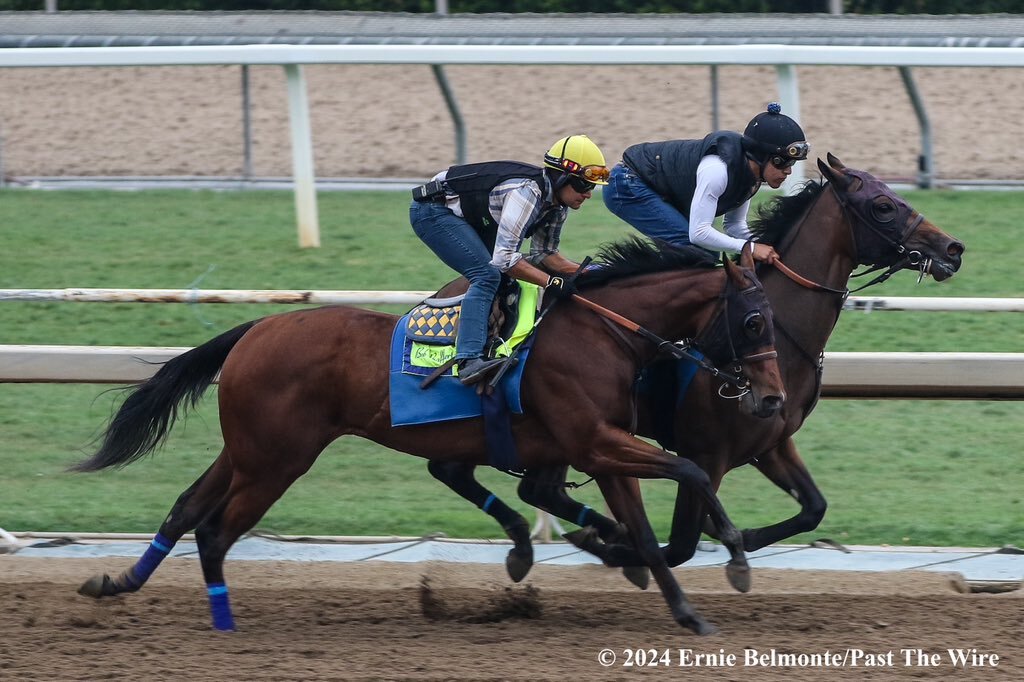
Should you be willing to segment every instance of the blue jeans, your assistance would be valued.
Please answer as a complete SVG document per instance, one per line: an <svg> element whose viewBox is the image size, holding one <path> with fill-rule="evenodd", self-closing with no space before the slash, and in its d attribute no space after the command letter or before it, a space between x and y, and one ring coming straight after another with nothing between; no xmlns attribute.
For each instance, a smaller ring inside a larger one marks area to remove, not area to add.
<svg viewBox="0 0 1024 682"><path fill-rule="evenodd" d="M613 166L607 187L603 188L602 194L605 205L611 212L650 238L659 239L678 246L690 245L688 219L674 207L668 203L631 170L620 163Z"/></svg>
<svg viewBox="0 0 1024 682"><path fill-rule="evenodd" d="M501 277L500 271L489 263L492 256L475 230L463 219L455 215L442 204L427 202L422 203L413 201L410 207L410 221L416 234L445 264L467 278L470 284L461 306L456 343L456 359L461 359L478 357L483 355L487 337L487 326L491 307L499 286Z"/></svg>

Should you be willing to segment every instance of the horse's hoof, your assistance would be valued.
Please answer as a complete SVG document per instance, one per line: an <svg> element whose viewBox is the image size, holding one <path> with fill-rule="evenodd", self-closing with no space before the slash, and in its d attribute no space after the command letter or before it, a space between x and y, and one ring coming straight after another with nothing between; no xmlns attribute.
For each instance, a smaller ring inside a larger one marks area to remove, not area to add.
<svg viewBox="0 0 1024 682"><path fill-rule="evenodd" d="M752 574L749 564L744 563L740 564L730 560L726 567L726 573L727 579L731 586L739 592L744 593L749 592L751 588Z"/></svg>
<svg viewBox="0 0 1024 682"><path fill-rule="evenodd" d="M649 586L650 572L648 568L644 566L627 566L622 568L623 575L628 581L637 587L642 590L646 590Z"/></svg>
<svg viewBox="0 0 1024 682"><path fill-rule="evenodd" d="M707 636L717 634L719 631L717 627L701 618L699 616L694 623L690 627L693 632L699 636Z"/></svg>
<svg viewBox="0 0 1024 682"><path fill-rule="evenodd" d="M109 576L105 574L103 575L95 575L82 584L78 590L78 593L84 596L92 597L98 599L113 593L109 591L105 591L105 587L112 582Z"/></svg>
<svg viewBox="0 0 1024 682"><path fill-rule="evenodd" d="M600 542L598 536L597 531L592 527L588 526L568 533L563 534L563 538L576 547L581 550L594 553L596 544Z"/></svg>
<svg viewBox="0 0 1024 682"><path fill-rule="evenodd" d="M687 608L683 614L677 615L676 620L679 625L690 630L700 636L712 635L718 632L718 628L707 621L700 615L691 609Z"/></svg>
<svg viewBox="0 0 1024 682"><path fill-rule="evenodd" d="M532 568L533 562L532 551L527 553L518 551L514 548L508 552L506 559L506 566L507 572L512 581L517 583L523 580Z"/></svg>

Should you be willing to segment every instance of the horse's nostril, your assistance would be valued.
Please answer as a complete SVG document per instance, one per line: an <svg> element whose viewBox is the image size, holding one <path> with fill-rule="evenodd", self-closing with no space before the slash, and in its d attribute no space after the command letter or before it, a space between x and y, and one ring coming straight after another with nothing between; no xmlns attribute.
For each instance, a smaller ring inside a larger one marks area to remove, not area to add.
<svg viewBox="0 0 1024 682"><path fill-rule="evenodd" d="M764 399L764 406L768 409L775 411L781 409L784 403L784 398L781 396L769 396Z"/></svg>
<svg viewBox="0 0 1024 682"><path fill-rule="evenodd" d="M962 242L952 242L947 249L947 255L952 257L956 257L962 255L965 249L965 248Z"/></svg>

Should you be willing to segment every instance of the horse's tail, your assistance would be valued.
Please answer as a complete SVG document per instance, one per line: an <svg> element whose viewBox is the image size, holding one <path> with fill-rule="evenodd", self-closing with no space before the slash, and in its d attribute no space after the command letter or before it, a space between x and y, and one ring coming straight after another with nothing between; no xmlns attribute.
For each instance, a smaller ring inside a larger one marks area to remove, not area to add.
<svg viewBox="0 0 1024 682"><path fill-rule="evenodd" d="M108 424L99 450L91 457L70 467L69 471L88 472L110 467L123 467L141 458L155 449L176 421L181 403L185 402L184 409L195 406L215 378L231 350L258 320L245 323L169 361L149 380L133 389Z"/></svg>

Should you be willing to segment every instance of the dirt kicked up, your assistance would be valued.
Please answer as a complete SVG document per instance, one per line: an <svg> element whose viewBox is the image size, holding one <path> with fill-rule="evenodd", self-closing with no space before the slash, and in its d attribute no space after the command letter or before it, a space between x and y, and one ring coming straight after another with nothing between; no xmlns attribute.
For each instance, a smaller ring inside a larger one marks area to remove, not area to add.
<svg viewBox="0 0 1024 682"><path fill-rule="evenodd" d="M168 559L141 592L99 601L76 594L79 584L95 573L121 571L130 560L0 557L0 680L158 679L163 680L319 680L392 679L537 680L674 679L755 680L842 680L943 679L966 672L971 679L1024 679L1024 611L1021 590L1000 594L971 594L957 575L919 572L880 573L786 570L755 570L753 591L745 595L730 592L720 568L677 569L679 578L695 606L721 630L717 635L697 637L674 624L657 590L642 592L628 584L617 571L598 566L537 566L521 585L512 585L499 565L228 561L226 572L239 631L232 633L212 632L199 563L192 559Z"/></svg>

